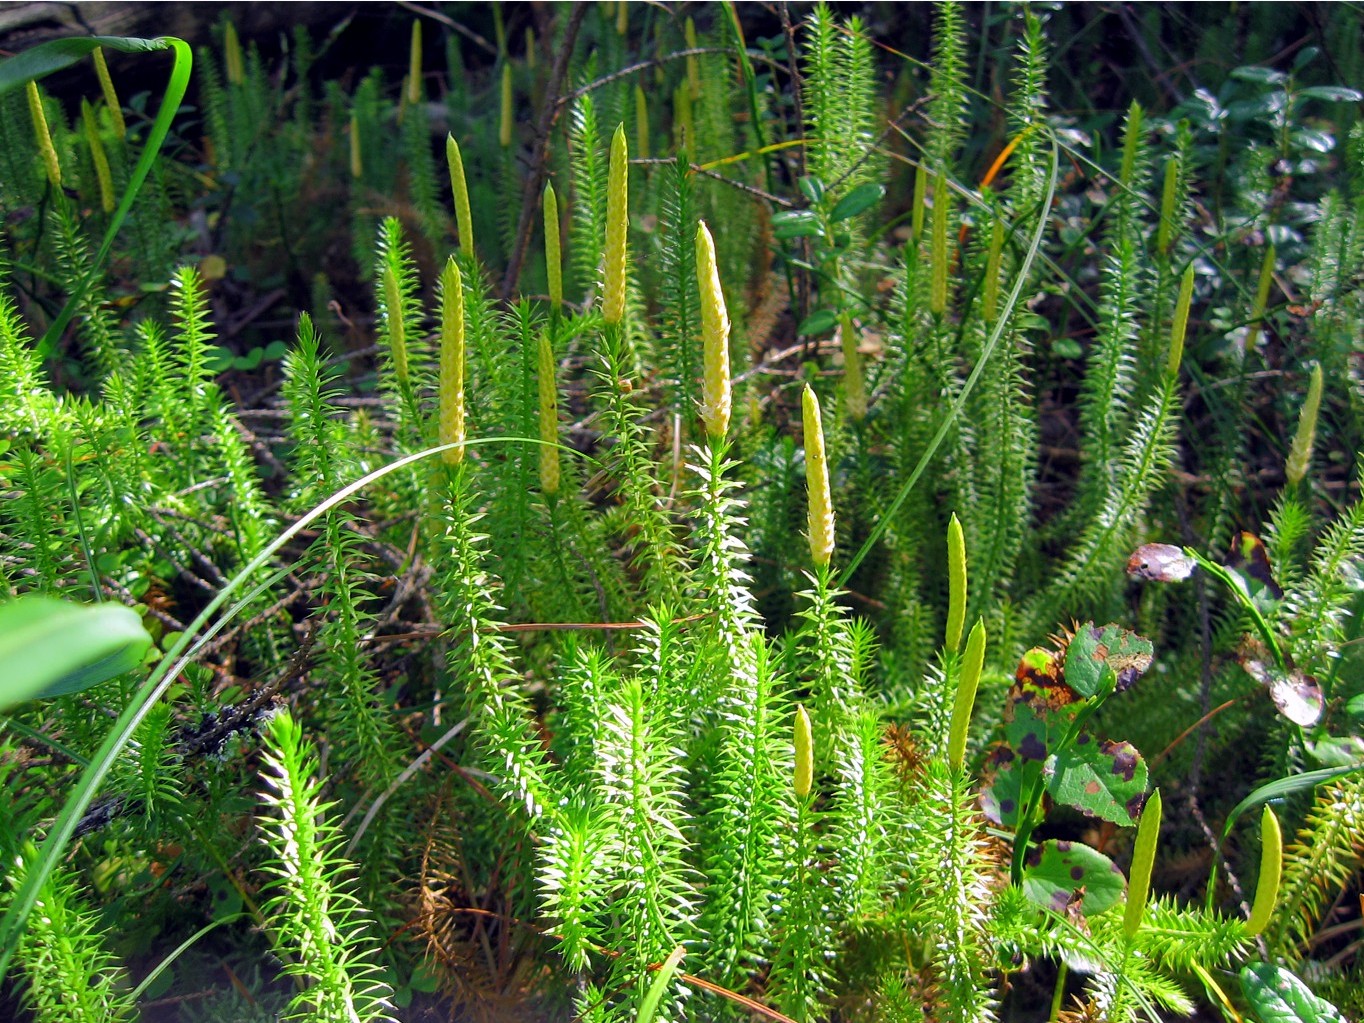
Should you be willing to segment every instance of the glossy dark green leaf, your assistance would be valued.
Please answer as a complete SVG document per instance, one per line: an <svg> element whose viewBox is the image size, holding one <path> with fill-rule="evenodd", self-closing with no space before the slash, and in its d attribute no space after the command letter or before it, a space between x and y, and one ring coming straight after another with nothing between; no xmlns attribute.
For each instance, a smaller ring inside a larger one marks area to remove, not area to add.
<svg viewBox="0 0 1364 1023"><path fill-rule="evenodd" d="M34 698L46 698L78 692L139 666L152 641L135 611L117 604L85 606L45 597L26 596L0 606L0 709Z"/></svg>
<svg viewBox="0 0 1364 1023"><path fill-rule="evenodd" d="M810 176L805 176L798 179L797 184L803 195L812 203L819 203L823 198L825 187L823 183L818 177Z"/></svg>
<svg viewBox="0 0 1364 1023"><path fill-rule="evenodd" d="M1087 732L1081 732L1073 742L1058 751L1047 789L1056 801L1076 808L1087 814L1124 826L1135 825L1145 801L1148 772L1146 764L1138 751L1128 742L1098 741Z"/></svg>
<svg viewBox="0 0 1364 1023"><path fill-rule="evenodd" d="M872 182L858 186L838 201L829 215L833 223L849 219L869 209L881 201L885 194L885 187L879 183Z"/></svg>
<svg viewBox="0 0 1364 1023"><path fill-rule="evenodd" d="M781 239L821 235L823 229L818 215L811 210L794 210L775 214L772 219L774 237Z"/></svg>
<svg viewBox="0 0 1364 1023"><path fill-rule="evenodd" d="M1243 968L1240 975L1242 990L1259 1023L1346 1023L1345 1017L1334 1005L1316 995L1293 973L1279 966L1265 963L1252 963Z"/></svg>
<svg viewBox="0 0 1364 1023"><path fill-rule="evenodd" d="M1086 917L1101 913L1113 906L1121 899L1126 883L1122 874L1109 858L1088 846L1075 842L1046 840L1030 853L1023 875L1022 887L1029 900L1042 907L1063 914L1077 905Z"/></svg>

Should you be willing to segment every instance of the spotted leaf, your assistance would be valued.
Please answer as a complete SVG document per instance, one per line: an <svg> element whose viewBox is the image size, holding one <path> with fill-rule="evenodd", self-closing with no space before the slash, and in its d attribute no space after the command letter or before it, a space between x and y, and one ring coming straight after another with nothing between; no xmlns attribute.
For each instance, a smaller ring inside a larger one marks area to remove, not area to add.
<svg viewBox="0 0 1364 1023"><path fill-rule="evenodd" d="M1127 564L1127 574L1143 580L1162 582L1176 582L1188 579L1197 564L1196 560L1185 553L1182 548L1167 544L1154 543L1141 546L1130 557Z"/></svg>
<svg viewBox="0 0 1364 1023"><path fill-rule="evenodd" d="M1081 696L1086 698L1109 692L1126 690L1149 668L1153 658L1153 648L1150 641L1112 623L1101 628L1087 622L1077 630L1067 649L1064 666L1064 676L1067 684Z"/></svg>
<svg viewBox="0 0 1364 1023"><path fill-rule="evenodd" d="M1088 732L1081 732L1073 742L1058 752L1047 788L1057 802L1072 806L1087 814L1124 826L1135 824L1146 798L1147 766L1138 751L1128 742L1097 741Z"/></svg>
<svg viewBox="0 0 1364 1023"><path fill-rule="evenodd" d="M1022 888L1031 902L1065 915L1078 904L1081 912L1090 917L1103 912L1119 902L1125 888L1125 878L1109 858L1085 845L1069 841L1048 840L1041 843L1030 852L1023 876Z"/></svg>

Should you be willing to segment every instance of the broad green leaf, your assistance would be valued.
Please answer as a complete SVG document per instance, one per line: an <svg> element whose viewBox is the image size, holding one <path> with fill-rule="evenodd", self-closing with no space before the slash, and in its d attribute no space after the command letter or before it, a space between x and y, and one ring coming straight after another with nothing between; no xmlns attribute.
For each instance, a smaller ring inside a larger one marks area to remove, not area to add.
<svg viewBox="0 0 1364 1023"><path fill-rule="evenodd" d="M45 597L28 596L0 605L0 710L32 698L52 697L80 691L139 666L152 641L135 611L117 604L85 606Z"/></svg>
<svg viewBox="0 0 1364 1023"><path fill-rule="evenodd" d="M0 62L0 95L23 86L30 80L35 80L73 65L101 47L129 53L151 52L169 49L172 43L166 38L149 39L105 36L72 36L42 43Z"/></svg>
<svg viewBox="0 0 1364 1023"><path fill-rule="evenodd" d="M1048 790L1057 802L1072 806L1088 814L1124 826L1134 825L1145 801L1148 770L1143 758L1129 742L1097 741L1087 732L1081 732L1071 744L1058 751Z"/></svg>
<svg viewBox="0 0 1364 1023"><path fill-rule="evenodd" d="M797 336L811 336L825 333L833 329L838 321L835 313L826 309L818 309L813 312L802 321L797 328Z"/></svg>
<svg viewBox="0 0 1364 1023"><path fill-rule="evenodd" d="M1271 68L1260 66L1243 66L1233 69L1230 73L1231 78L1249 82L1264 84L1279 84L1287 80L1287 76L1283 73Z"/></svg>
<svg viewBox="0 0 1364 1023"><path fill-rule="evenodd" d="M865 211L881 201L886 191L881 183L871 182L859 186L850 192L837 202L830 214L830 221L837 222L849 219Z"/></svg>
<svg viewBox="0 0 1364 1023"><path fill-rule="evenodd" d="M1345 1017L1334 1005L1314 994L1303 981L1289 971L1278 966L1265 963L1252 963L1243 968L1240 975L1242 991L1260 1023L1347 1023Z"/></svg>
<svg viewBox="0 0 1364 1023"><path fill-rule="evenodd" d="M1302 89L1296 92L1296 96L1301 99L1317 99L1329 102L1359 102L1364 96L1360 91L1351 88L1340 86L1314 86Z"/></svg>
<svg viewBox="0 0 1364 1023"><path fill-rule="evenodd" d="M1048 840L1029 853L1022 884L1024 892L1032 903L1064 915L1078 901L1081 912L1088 916L1104 912L1121 899L1125 886L1125 878L1109 858L1088 846L1075 842Z"/></svg>
<svg viewBox="0 0 1364 1023"><path fill-rule="evenodd" d="M1064 667L1064 680L1083 698L1110 692L1127 690L1149 667L1153 658L1152 642L1114 624L1099 628L1088 622L1077 630L1067 649Z"/></svg>
<svg viewBox="0 0 1364 1023"><path fill-rule="evenodd" d="M1228 835L1236 820L1245 812L1272 800L1282 799L1290 795L1307 790L1338 777L1364 771L1364 762L1347 766L1329 768L1307 772L1274 781L1258 788L1236 805L1228 815L1222 835Z"/></svg>
<svg viewBox="0 0 1364 1023"><path fill-rule="evenodd" d="M823 229L820 219L817 214L809 210L782 211L772 217L773 235L779 239L786 239L821 235Z"/></svg>

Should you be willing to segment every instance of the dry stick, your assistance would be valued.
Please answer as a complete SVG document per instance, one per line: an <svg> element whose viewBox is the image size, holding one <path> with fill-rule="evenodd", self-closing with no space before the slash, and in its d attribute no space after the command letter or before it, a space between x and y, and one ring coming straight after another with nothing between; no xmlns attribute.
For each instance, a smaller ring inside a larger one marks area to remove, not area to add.
<svg viewBox="0 0 1364 1023"><path fill-rule="evenodd" d="M582 0L574 4L546 91L544 104L535 133L535 150L530 173L525 183L514 248L509 259L501 290L502 301L510 301L517 287L521 270L530 242L534 223L539 211L539 199L548 175L548 163L551 146L551 132L561 107L560 96L577 35L588 10L588 4Z"/></svg>

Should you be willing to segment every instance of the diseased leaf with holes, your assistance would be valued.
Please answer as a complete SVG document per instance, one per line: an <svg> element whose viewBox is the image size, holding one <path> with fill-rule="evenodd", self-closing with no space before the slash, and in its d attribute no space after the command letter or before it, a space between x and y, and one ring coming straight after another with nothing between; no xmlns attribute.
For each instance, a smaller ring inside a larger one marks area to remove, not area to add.
<svg viewBox="0 0 1364 1023"><path fill-rule="evenodd" d="M1256 1017L1263 1023L1346 1023L1345 1017L1334 1005L1316 995L1290 971L1268 963L1252 963L1243 968L1240 975L1242 990Z"/></svg>
<svg viewBox="0 0 1364 1023"><path fill-rule="evenodd" d="M1270 661L1252 657L1244 657L1241 662L1248 674L1267 689L1279 712L1290 721L1302 727L1314 726L1324 711L1324 698L1319 682L1314 678L1294 668L1283 672Z"/></svg>
<svg viewBox="0 0 1364 1023"><path fill-rule="evenodd" d="M1153 543L1141 546L1129 557L1126 570L1129 575L1142 580L1161 582L1178 582L1188 578L1197 564L1196 560L1185 553L1181 547L1167 544Z"/></svg>
<svg viewBox="0 0 1364 1023"><path fill-rule="evenodd" d="M1147 766L1140 754L1130 743L1105 740L1098 743L1089 732L1081 732L1074 742L1057 751L1048 789L1057 802L1072 806L1087 814L1124 826L1134 825L1146 800Z"/></svg>
<svg viewBox="0 0 1364 1023"><path fill-rule="evenodd" d="M1238 535L1225 566L1231 570L1233 577L1243 584L1245 592L1257 606L1283 599L1283 590L1274 579L1270 562L1265 546L1259 538L1249 532L1243 531Z"/></svg>
<svg viewBox="0 0 1364 1023"><path fill-rule="evenodd" d="M1073 707L1081 697L1063 678L1061 658L1055 652L1042 648L1034 648L1023 654L1016 672L1015 680L1008 693L1005 711L1005 721L1010 722L1021 712L1026 711L1038 717L1048 717L1069 708L1065 715L1067 721L1072 720L1078 709Z"/></svg>
<svg viewBox="0 0 1364 1023"><path fill-rule="evenodd" d="M1087 622L1077 630L1067 649L1064 670L1065 680L1080 696L1089 697L1113 691L1126 691L1149 667L1153 658L1153 647L1150 641L1118 626L1112 624L1099 628Z"/></svg>
<svg viewBox="0 0 1364 1023"><path fill-rule="evenodd" d="M1124 876L1109 858L1086 845L1068 841L1046 840L1030 852L1021 885L1028 898L1037 905L1064 914L1077 905L1082 913L1089 917L1103 912L1119 902L1126 885Z"/></svg>

